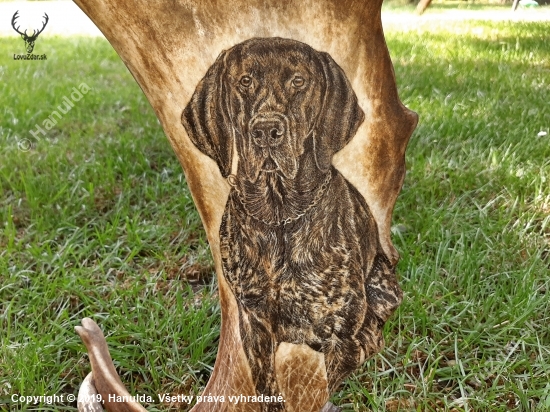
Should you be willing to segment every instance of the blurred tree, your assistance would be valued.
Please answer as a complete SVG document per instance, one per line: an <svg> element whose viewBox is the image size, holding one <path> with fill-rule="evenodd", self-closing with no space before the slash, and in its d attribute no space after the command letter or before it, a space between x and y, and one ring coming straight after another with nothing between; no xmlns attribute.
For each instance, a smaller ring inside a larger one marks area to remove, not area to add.
<svg viewBox="0 0 550 412"><path fill-rule="evenodd" d="M420 1L417 6L416 11L416 13L420 15L421 14L425 11L427 7L431 4L432 0L420 0Z"/></svg>

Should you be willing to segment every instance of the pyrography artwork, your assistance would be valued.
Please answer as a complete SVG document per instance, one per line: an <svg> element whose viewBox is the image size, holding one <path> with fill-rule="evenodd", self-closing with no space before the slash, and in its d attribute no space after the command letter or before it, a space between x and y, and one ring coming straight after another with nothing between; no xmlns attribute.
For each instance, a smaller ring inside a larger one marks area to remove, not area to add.
<svg viewBox="0 0 550 412"><path fill-rule="evenodd" d="M376 224L363 197L332 165L332 156L350 141L365 118L344 72L328 54L319 52L301 42L279 38L252 38L222 53L199 84L181 119L191 139L198 148L216 161L222 174L232 186L220 227L220 241L224 275L238 303L240 334L258 395L274 396L282 392L276 382L286 379L277 370L276 352L281 343L304 345L323 354L330 393L366 359L383 347L381 329L389 316L401 302L401 293L391 264L381 247ZM264 411L285 410L284 403L262 403ZM237 156L237 164L232 175L233 156Z"/></svg>

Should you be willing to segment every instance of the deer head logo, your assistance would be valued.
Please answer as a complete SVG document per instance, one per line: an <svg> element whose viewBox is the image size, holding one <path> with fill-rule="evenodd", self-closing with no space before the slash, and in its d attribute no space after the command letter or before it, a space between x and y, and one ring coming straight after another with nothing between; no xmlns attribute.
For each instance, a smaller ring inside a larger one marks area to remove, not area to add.
<svg viewBox="0 0 550 412"><path fill-rule="evenodd" d="M17 10L11 19L12 26L16 32L20 34L24 41L27 53L32 53L34 48L35 42L39 34L43 31L47 24L49 19L48 15L44 12L44 18L45 20L41 29L39 30L33 30L33 35L28 35L26 29L23 33L19 29L20 25L16 27L16 21L19 16Z"/></svg>

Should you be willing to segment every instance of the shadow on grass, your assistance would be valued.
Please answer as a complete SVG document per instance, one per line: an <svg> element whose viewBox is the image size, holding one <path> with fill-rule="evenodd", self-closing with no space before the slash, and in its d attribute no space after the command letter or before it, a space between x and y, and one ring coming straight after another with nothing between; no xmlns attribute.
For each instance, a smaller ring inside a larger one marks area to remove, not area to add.
<svg viewBox="0 0 550 412"><path fill-rule="evenodd" d="M438 137L438 145L457 144L463 149L465 141L475 138L475 148L500 146L518 143L520 138L530 140L517 154L521 161L543 161L550 157L550 146L542 139L536 145L538 132L548 127L548 100L550 69L546 56L550 53L550 46L544 40L547 35L547 25L543 23L528 23L531 27L524 32L522 28L526 23L512 26L514 33L506 34L505 30L495 34L490 40L466 33L455 37L454 44L450 44L449 36L444 34L429 34L406 36L392 34L388 35L388 44L392 54L401 96L405 103L420 114L419 130L411 141L412 147L434 136L422 136L422 131L427 128ZM484 27L498 27L490 23L479 23ZM453 154L445 150L446 155Z"/></svg>

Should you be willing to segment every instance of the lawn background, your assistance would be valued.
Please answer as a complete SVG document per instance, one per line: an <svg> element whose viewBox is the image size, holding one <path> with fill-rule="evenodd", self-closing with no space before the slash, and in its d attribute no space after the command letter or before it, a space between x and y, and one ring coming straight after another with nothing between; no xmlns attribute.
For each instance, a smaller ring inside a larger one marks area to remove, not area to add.
<svg viewBox="0 0 550 412"><path fill-rule="evenodd" d="M13 61L12 54L21 52L22 39L3 36L0 46L0 410L75 411L75 404L27 405L10 403L11 394L33 395L74 394L89 369L87 355L73 327L85 316L93 317L103 328L119 373L132 394L172 394L197 395L208 380L216 354L220 314L211 258L202 228L179 165L147 101L110 45L102 38L42 36L34 53L48 53L44 62ZM385 30L402 101L422 118L407 151L407 177L394 213L393 239L403 258L397 268L406 297L385 329L387 348L344 383L332 401L349 411L550 411L550 313L548 291L550 280L550 28L549 22L454 21L436 25L420 23L405 32L397 25ZM92 88L42 139L29 134L82 82ZM157 403L149 410L167 410L171 407Z"/></svg>

